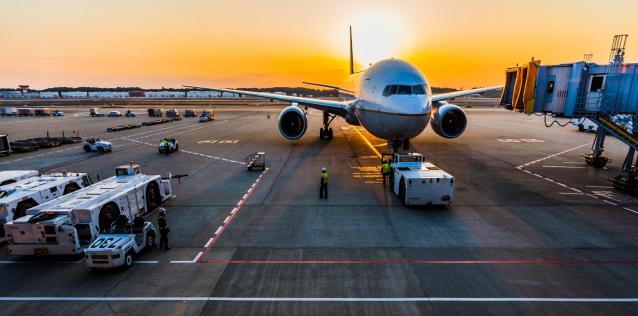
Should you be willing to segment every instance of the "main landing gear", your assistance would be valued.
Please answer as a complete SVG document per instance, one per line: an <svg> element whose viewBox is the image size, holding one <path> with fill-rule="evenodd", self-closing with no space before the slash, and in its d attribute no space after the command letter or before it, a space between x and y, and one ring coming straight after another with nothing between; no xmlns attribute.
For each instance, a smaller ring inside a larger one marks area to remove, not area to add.
<svg viewBox="0 0 638 316"><path fill-rule="evenodd" d="M394 153L396 153L398 152L400 148L406 151L410 149L410 143L409 139L405 138L407 139L401 140L395 139L391 141L389 141L391 146Z"/></svg>
<svg viewBox="0 0 638 316"><path fill-rule="evenodd" d="M329 140L333 138L333 129L329 126L336 116L337 115L331 114L329 113L324 111L323 114L323 126L320 130L320 138L321 140L325 139Z"/></svg>

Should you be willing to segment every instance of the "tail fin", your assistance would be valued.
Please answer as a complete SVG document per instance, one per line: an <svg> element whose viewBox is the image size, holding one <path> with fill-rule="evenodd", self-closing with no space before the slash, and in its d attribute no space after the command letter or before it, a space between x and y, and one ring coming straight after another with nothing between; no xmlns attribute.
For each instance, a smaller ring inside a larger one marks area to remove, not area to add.
<svg viewBox="0 0 638 316"><path fill-rule="evenodd" d="M352 39L352 28L353 27L349 26L349 44L350 62L350 74L354 74L355 73L354 68L353 54Z"/></svg>

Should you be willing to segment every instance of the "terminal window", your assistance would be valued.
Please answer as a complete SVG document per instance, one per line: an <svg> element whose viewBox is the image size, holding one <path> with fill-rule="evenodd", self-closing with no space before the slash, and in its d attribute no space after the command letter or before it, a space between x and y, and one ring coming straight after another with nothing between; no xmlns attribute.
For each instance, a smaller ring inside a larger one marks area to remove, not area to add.
<svg viewBox="0 0 638 316"><path fill-rule="evenodd" d="M602 90L604 82L604 76L593 76L592 79L590 88L590 92L596 92Z"/></svg>

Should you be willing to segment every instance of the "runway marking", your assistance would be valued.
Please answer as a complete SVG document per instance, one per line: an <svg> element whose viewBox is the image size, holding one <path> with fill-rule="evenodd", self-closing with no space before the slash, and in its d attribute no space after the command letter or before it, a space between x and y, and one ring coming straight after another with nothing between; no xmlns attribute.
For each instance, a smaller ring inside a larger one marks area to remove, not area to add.
<svg viewBox="0 0 638 316"><path fill-rule="evenodd" d="M203 253L204 252L198 252L194 259L190 260L176 260L170 261L170 263L177 264L193 264L197 262L197 260L199 260Z"/></svg>
<svg viewBox="0 0 638 316"><path fill-rule="evenodd" d="M638 214L638 211L632 209L627 207L624 207L622 208L633 213Z"/></svg>
<svg viewBox="0 0 638 316"><path fill-rule="evenodd" d="M589 185L585 187L592 188L600 188L611 189L614 187L612 186L601 186L593 185Z"/></svg>
<svg viewBox="0 0 638 316"><path fill-rule="evenodd" d="M638 264L638 260L402 260L380 260L376 259L366 260L239 260L217 259L203 260L199 263L216 264L258 265L283 265L287 264L296 265L394 265L612 265L634 265Z"/></svg>
<svg viewBox="0 0 638 316"><path fill-rule="evenodd" d="M358 128L353 128L359 135L364 141L372 150L376 155L379 158L383 157L382 156L376 148L371 143L367 138L363 136L363 135L359 130Z"/></svg>
<svg viewBox="0 0 638 316"><path fill-rule="evenodd" d="M207 255L226 229L230 225L232 221L239 212L247 199L251 196L255 189L257 185L263 177L269 170L267 167L259 176L255 181L248 191L237 203L235 207L231 211L229 215L213 234L212 240L209 240L204 246L204 251L193 260L198 263L201 262L201 257Z"/></svg>
<svg viewBox="0 0 638 316"><path fill-rule="evenodd" d="M551 165L544 165L541 167L546 168L558 168L575 169L583 169L587 167L582 166L569 166Z"/></svg>
<svg viewBox="0 0 638 316"><path fill-rule="evenodd" d="M208 155L191 151L185 150L180 149L180 152L183 152L189 154L205 157L213 159L220 160L237 164L245 165L245 162L238 161L219 157L217 156ZM157 147L157 145L148 142L142 141L125 137L123 139L153 147Z"/></svg>
<svg viewBox="0 0 638 316"><path fill-rule="evenodd" d="M619 298L607 297L490 297L224 297L202 296L115 296L111 297L97 296L76 297L68 296L30 296L32 297L2 296L0 301L10 302L14 301L25 302L48 301L80 302L129 302L133 301L196 302L226 301L239 302L351 302L358 302L362 303L371 302L386 302L390 303L401 302L454 302L477 303L516 302L559 303L638 303L638 297L623 297Z"/></svg>

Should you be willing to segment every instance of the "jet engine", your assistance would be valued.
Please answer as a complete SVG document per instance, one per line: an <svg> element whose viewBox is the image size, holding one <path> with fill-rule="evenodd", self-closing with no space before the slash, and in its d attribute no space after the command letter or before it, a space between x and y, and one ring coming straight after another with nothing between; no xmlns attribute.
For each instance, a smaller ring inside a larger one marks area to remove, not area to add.
<svg viewBox="0 0 638 316"><path fill-rule="evenodd" d="M445 102L438 102L440 105L434 107L431 114L431 126L435 133L444 138L455 138L461 135L464 131L467 125L466 115L462 109L456 105Z"/></svg>
<svg viewBox="0 0 638 316"><path fill-rule="evenodd" d="M288 140L296 140L300 138L305 134L307 127L307 120L305 112L300 108L296 106L289 106L282 111L279 116L279 121L278 125L280 133Z"/></svg>

